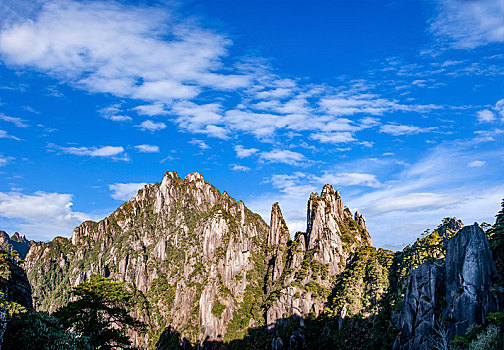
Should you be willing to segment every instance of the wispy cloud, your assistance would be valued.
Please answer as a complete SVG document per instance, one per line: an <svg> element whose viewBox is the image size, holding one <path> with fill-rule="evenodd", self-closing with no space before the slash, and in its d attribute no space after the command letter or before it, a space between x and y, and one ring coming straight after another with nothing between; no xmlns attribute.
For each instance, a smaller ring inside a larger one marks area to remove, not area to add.
<svg viewBox="0 0 504 350"><path fill-rule="evenodd" d="M436 129L435 127L422 127L406 125L391 124L387 124L380 127L380 132L390 134L394 136L409 135L413 135L421 133L425 133L430 132Z"/></svg>
<svg viewBox="0 0 504 350"><path fill-rule="evenodd" d="M28 124L26 124L26 121L20 118L8 116L1 113L0 114L0 120L14 124L15 126L23 128L28 127Z"/></svg>
<svg viewBox="0 0 504 350"><path fill-rule="evenodd" d="M442 42L447 43L456 48L469 49L495 42L504 42L504 37L502 34L504 31L504 1L500 0L487 0L469 1L447 0L442 0L438 2L438 15L431 23L430 31Z"/></svg>
<svg viewBox="0 0 504 350"><path fill-rule="evenodd" d="M20 141L21 139L15 136L9 134L7 131L3 130L0 129L0 138L12 139L13 140Z"/></svg>
<svg viewBox="0 0 504 350"><path fill-rule="evenodd" d="M132 119L130 116L123 114L123 112L121 108L120 109L120 104L114 104L107 107L105 107L99 110L100 114L106 119L112 120L113 121L120 122L131 121Z"/></svg>
<svg viewBox="0 0 504 350"><path fill-rule="evenodd" d="M234 151L235 149L238 158L245 158L255 154L260 150L256 148L245 148L241 145L237 145L235 146L234 147Z"/></svg>
<svg viewBox="0 0 504 350"><path fill-rule="evenodd" d="M231 164L231 170L235 171L239 171L246 172L251 170L250 167L241 165L233 164Z"/></svg>
<svg viewBox="0 0 504 350"><path fill-rule="evenodd" d="M269 162L274 163L281 163L291 165L301 165L304 163L308 162L308 160L303 154L296 152L288 150L275 149L268 152L262 152L260 155L260 160Z"/></svg>
<svg viewBox="0 0 504 350"><path fill-rule="evenodd" d="M486 161L476 160L472 161L468 164L468 167L474 168L478 168L483 167L488 163Z"/></svg>
<svg viewBox="0 0 504 350"><path fill-rule="evenodd" d="M155 122L151 120L146 120L136 126L139 128L144 131L148 131L153 132L165 129L167 127L165 123L161 122Z"/></svg>
<svg viewBox="0 0 504 350"><path fill-rule="evenodd" d="M48 144L47 149L61 152L66 154L70 154L80 156L85 156L107 158L111 158L123 160L129 160L126 156L124 148L121 146L111 146L89 147L83 147L85 146L77 147L66 147L60 146L53 144ZM122 159L117 157L122 156Z"/></svg>
<svg viewBox="0 0 504 350"><path fill-rule="evenodd" d="M115 183L109 185L109 188L112 192L111 197L117 200L126 201L133 197L137 193L139 189L143 188L147 183Z"/></svg>
<svg viewBox="0 0 504 350"><path fill-rule="evenodd" d="M137 151L141 153L157 153L160 151L159 146L155 145L142 144L142 145L133 146L137 149Z"/></svg>
<svg viewBox="0 0 504 350"><path fill-rule="evenodd" d="M15 159L14 158L14 157L7 156L3 156L5 155L0 154L0 167L5 165Z"/></svg>
<svg viewBox="0 0 504 350"><path fill-rule="evenodd" d="M198 147L202 150L205 150L211 148L202 140L196 139L192 139L189 143Z"/></svg>

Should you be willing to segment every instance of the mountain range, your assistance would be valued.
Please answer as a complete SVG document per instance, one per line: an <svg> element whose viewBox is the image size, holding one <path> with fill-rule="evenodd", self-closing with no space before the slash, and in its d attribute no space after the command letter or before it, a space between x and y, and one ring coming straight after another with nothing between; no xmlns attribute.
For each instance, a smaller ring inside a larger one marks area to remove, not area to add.
<svg viewBox="0 0 504 350"><path fill-rule="evenodd" d="M165 173L161 182L147 185L109 216L98 222L85 221L73 231L71 238L57 237L46 243L30 241L16 233L12 237L0 231L0 245L6 251L17 250L27 278L3 278L3 289L24 296L23 305L51 313L68 303L72 289L97 274L125 283L135 294L135 306L129 313L150 326L147 332L128 332L134 346L147 349L198 348L231 349L307 349L324 348L347 349L429 349L464 335L473 324L487 324L490 315L503 311L503 289L494 260L502 258L493 253L486 232L476 223L467 227L455 218L445 218L439 226L399 252L374 248L363 215L344 206L341 196L331 185L325 185L320 193L312 193L308 200L306 231L291 235L278 204L273 204L269 224L227 193L222 193L196 172L182 179L173 171Z"/></svg>

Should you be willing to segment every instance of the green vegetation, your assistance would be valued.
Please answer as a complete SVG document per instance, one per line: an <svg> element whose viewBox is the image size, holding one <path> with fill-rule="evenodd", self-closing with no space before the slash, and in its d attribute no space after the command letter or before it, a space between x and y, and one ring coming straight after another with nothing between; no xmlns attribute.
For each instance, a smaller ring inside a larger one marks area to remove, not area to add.
<svg viewBox="0 0 504 350"><path fill-rule="evenodd" d="M16 313L9 318L3 340L2 349L7 350L17 350L21 348L27 350L89 350L93 349L87 338L80 336L65 329L61 324L58 319L43 312L27 311Z"/></svg>
<svg viewBox="0 0 504 350"><path fill-rule="evenodd" d="M225 311L226 307L217 300L216 300L212 308L212 313L215 317L219 318L221 317L223 312Z"/></svg>
<svg viewBox="0 0 504 350"><path fill-rule="evenodd" d="M504 282L504 199L501 204L501 209L496 216L496 221L492 228L486 231L487 236L488 236L498 274L501 283Z"/></svg>
<svg viewBox="0 0 504 350"><path fill-rule="evenodd" d="M79 285L72 291L72 295L75 299L62 308L57 311L55 315L67 329L72 329L78 334L89 339L89 343L95 348L105 350L119 347L124 348L131 346L131 342L126 333L127 329L143 330L143 324L130 316L127 309L133 306L134 293L127 291L124 283L113 282L106 278L98 275L92 275L90 280Z"/></svg>

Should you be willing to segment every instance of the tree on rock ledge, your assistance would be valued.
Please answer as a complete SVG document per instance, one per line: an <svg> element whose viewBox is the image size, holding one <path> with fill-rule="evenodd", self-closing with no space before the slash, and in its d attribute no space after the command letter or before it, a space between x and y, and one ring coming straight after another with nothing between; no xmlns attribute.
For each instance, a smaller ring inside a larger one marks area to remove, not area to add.
<svg viewBox="0 0 504 350"><path fill-rule="evenodd" d="M90 280L75 287L71 293L76 298L57 311L55 315L65 327L70 328L89 339L94 348L103 350L115 348L131 349L131 342L126 333L127 329L143 330L144 326L142 323L130 316L127 310L134 304L134 293L128 291L124 283L114 282L107 278L97 275L92 275Z"/></svg>

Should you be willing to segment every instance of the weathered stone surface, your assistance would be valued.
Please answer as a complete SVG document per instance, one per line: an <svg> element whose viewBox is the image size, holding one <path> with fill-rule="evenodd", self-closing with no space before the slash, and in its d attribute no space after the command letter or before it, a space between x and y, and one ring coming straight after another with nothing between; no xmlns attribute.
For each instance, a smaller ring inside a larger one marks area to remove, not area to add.
<svg viewBox="0 0 504 350"><path fill-rule="evenodd" d="M498 310L497 300L495 294L491 292L492 280L497 272L492 259L492 255L486 235L480 227L476 224L464 227L451 239L447 241L446 254L446 298L447 306L443 313L445 319L451 320L448 325L451 335L461 335L473 323L482 324L490 312L494 312Z"/></svg>
<svg viewBox="0 0 504 350"><path fill-rule="evenodd" d="M304 317L311 313L317 316L322 312L328 296L333 285L334 277L342 272L351 256L359 246L370 244L369 234L364 227L360 226L353 220L350 210L344 206L339 193L331 185L325 185L320 196L316 193L312 193L309 199L307 207L307 233L297 233L293 241L287 241L284 249L285 239L281 240L272 238L271 242L278 243L275 249L282 252L283 262L276 256L273 260L282 267L269 275L268 292L269 299L273 300L266 313L266 319L269 330L273 329L276 325L284 323L283 319L293 316ZM274 205L272 212L271 232L275 232L286 223L279 225L278 220L280 209ZM271 237L278 237L276 233Z"/></svg>
<svg viewBox="0 0 504 350"><path fill-rule="evenodd" d="M74 230L71 240L60 238L48 243L39 243L33 246L27 256L26 268L36 296L38 309L52 311L68 300L70 287L85 281L95 272L126 283L143 294L149 304L149 310L136 310L139 317L156 327L170 326L192 342L221 340L234 316L234 312L242 307L247 288L264 281L266 271L263 255L267 247L268 227L260 217L247 209L241 201L236 201L225 192L221 194L216 188L204 181L203 176L197 173L188 174L182 181L175 172L166 172L161 183L147 185L111 215L99 222L85 222ZM145 345L146 338L136 338L140 345ZM222 306L222 311L213 307L218 304ZM250 326L254 325L257 320L251 319Z"/></svg>
<svg viewBox="0 0 504 350"><path fill-rule="evenodd" d="M277 281L280 277L285 266L287 243L291 240L288 228L284 220L278 202L272 205L270 228L270 232L268 238L268 247L271 253L269 260L269 264L271 272L270 280L273 282Z"/></svg>
<svg viewBox="0 0 504 350"><path fill-rule="evenodd" d="M431 341L434 335L434 330L438 321L437 316L439 312L440 302L444 296L444 266L429 262L425 262L412 272L409 278L408 286L404 297L404 301L398 326L400 333L394 345L394 349L431 349L432 345Z"/></svg>
<svg viewBox="0 0 504 350"><path fill-rule="evenodd" d="M366 220L365 220L364 216L357 211L356 211L354 215L354 219L358 225L359 225L365 229L367 230L366 224Z"/></svg>
<svg viewBox="0 0 504 350"><path fill-rule="evenodd" d="M461 228L463 224L458 220L448 217L439 232L444 238L446 252L444 261L440 260L440 266L429 262L425 262L412 272L404 299L404 305L399 318L398 325L400 333L394 345L394 349L425 349L430 348L429 340L433 339L434 329L446 328L448 339L464 333L470 325L483 323L490 312L498 311L498 302L495 294L491 291L492 279L496 272L486 235L477 224Z"/></svg>

